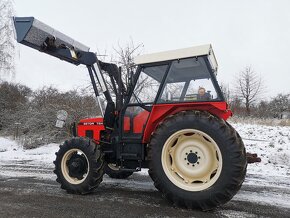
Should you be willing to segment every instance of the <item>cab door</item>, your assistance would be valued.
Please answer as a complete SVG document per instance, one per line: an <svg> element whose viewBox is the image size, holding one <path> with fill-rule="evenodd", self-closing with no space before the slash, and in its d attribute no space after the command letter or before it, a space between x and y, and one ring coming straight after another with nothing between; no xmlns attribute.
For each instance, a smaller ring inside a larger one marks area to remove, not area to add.
<svg viewBox="0 0 290 218"><path fill-rule="evenodd" d="M123 125L122 138L125 139L136 139L137 141L142 139L143 132L151 110L152 106L156 100L158 95L160 91L160 87L167 71L168 71L168 63L162 64L149 65L140 67L135 76L135 83L133 91L131 91L130 96L125 103L125 105L122 111L122 127Z"/></svg>

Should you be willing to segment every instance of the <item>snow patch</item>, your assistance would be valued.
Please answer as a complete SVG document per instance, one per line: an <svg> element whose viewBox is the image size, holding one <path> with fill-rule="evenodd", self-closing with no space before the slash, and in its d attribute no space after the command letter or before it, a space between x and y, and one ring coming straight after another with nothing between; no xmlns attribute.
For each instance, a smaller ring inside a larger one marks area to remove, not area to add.
<svg viewBox="0 0 290 218"><path fill-rule="evenodd" d="M24 149L22 145L19 144L15 141L8 138L6 138L0 137L0 154L1 164L8 161L11 163L13 163L17 164L17 162L22 161L28 161L35 165L41 165L52 166L52 163L55 158L55 152L59 149L57 144L48 144L44 146L38 148L27 150Z"/></svg>
<svg viewBox="0 0 290 218"><path fill-rule="evenodd" d="M261 156L261 163L249 164L248 167L248 173L254 174L258 174L266 176L290 176L290 126L281 127L283 126L269 126L252 124L232 123L233 126L238 132L241 136L245 145L247 152L253 153L257 153L260 158Z"/></svg>

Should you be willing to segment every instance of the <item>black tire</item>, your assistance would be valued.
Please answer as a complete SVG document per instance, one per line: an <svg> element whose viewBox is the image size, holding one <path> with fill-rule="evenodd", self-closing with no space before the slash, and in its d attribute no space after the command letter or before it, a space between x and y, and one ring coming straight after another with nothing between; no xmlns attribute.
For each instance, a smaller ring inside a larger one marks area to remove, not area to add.
<svg viewBox="0 0 290 218"><path fill-rule="evenodd" d="M149 169L149 174L153 181L156 188L161 191L168 200L177 206L192 209L210 210L229 201L239 190L245 178L247 165L244 145L240 137L234 129L224 121L206 112L196 111L183 111L167 118L158 126L152 136L148 147ZM210 136L218 147L220 151L222 159L222 165L216 180L211 186L205 189L196 191L190 191L179 187L168 177L162 164L162 151L164 144L168 142L169 138L176 132L185 130L187 129L192 129L200 131Z"/></svg>
<svg viewBox="0 0 290 218"><path fill-rule="evenodd" d="M60 145L60 149L56 154L56 160L54 161L55 167L54 173L57 175L56 181L61 184L61 188L66 190L68 193L77 194L86 194L92 192L102 181L103 176L104 172L104 159L103 154L100 149L100 145L96 144L89 139L81 138L73 138L70 140L65 141L63 145ZM77 154L76 150L82 153L81 155ZM79 164L75 165L74 161L78 161ZM71 155L69 158L69 153ZM82 175L86 175L85 177ZM70 174L75 173L72 175Z"/></svg>
<svg viewBox="0 0 290 218"><path fill-rule="evenodd" d="M134 172L129 172L116 169L114 169L107 164L105 166L105 172L109 177L117 179L125 179L132 175L133 173Z"/></svg>

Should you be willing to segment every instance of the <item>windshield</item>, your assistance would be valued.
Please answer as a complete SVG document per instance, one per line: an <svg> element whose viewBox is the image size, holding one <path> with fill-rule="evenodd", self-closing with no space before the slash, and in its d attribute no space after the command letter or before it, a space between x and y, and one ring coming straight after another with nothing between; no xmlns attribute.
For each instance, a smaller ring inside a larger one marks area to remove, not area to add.
<svg viewBox="0 0 290 218"><path fill-rule="evenodd" d="M130 103L153 103L155 99L160 86L160 84L165 73L168 65L160 65L158 66L144 67L142 68L135 86L133 94L130 100Z"/></svg>

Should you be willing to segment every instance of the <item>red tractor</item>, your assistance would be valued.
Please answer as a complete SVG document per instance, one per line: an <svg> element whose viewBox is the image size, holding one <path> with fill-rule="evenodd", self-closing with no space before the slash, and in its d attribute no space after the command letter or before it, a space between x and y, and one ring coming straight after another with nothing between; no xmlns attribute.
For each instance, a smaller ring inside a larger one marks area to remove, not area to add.
<svg viewBox="0 0 290 218"><path fill-rule="evenodd" d="M54 172L62 188L73 194L85 194L91 192L101 183L104 172L114 178L125 178L144 168L149 168L149 174L153 181L156 188L170 201L179 206L189 208L200 208L204 210L214 208L227 202L238 192L245 178L247 163L245 148L240 136L226 121L232 114L226 103L216 78L217 70L217 63L211 45L206 45L140 56L135 59L137 70L132 74L128 87L124 86L119 68L114 64L102 62L98 60L95 53L89 52L89 48L31 17L15 17L14 22L16 31L17 41L23 44L76 65L82 64L87 66L95 93L98 99L100 91L104 94L107 104L104 115L96 118L86 119L81 120L73 131L75 137L64 142L56 154L55 167ZM103 73L108 73L113 90L110 94ZM114 103L111 94L116 99Z"/></svg>

